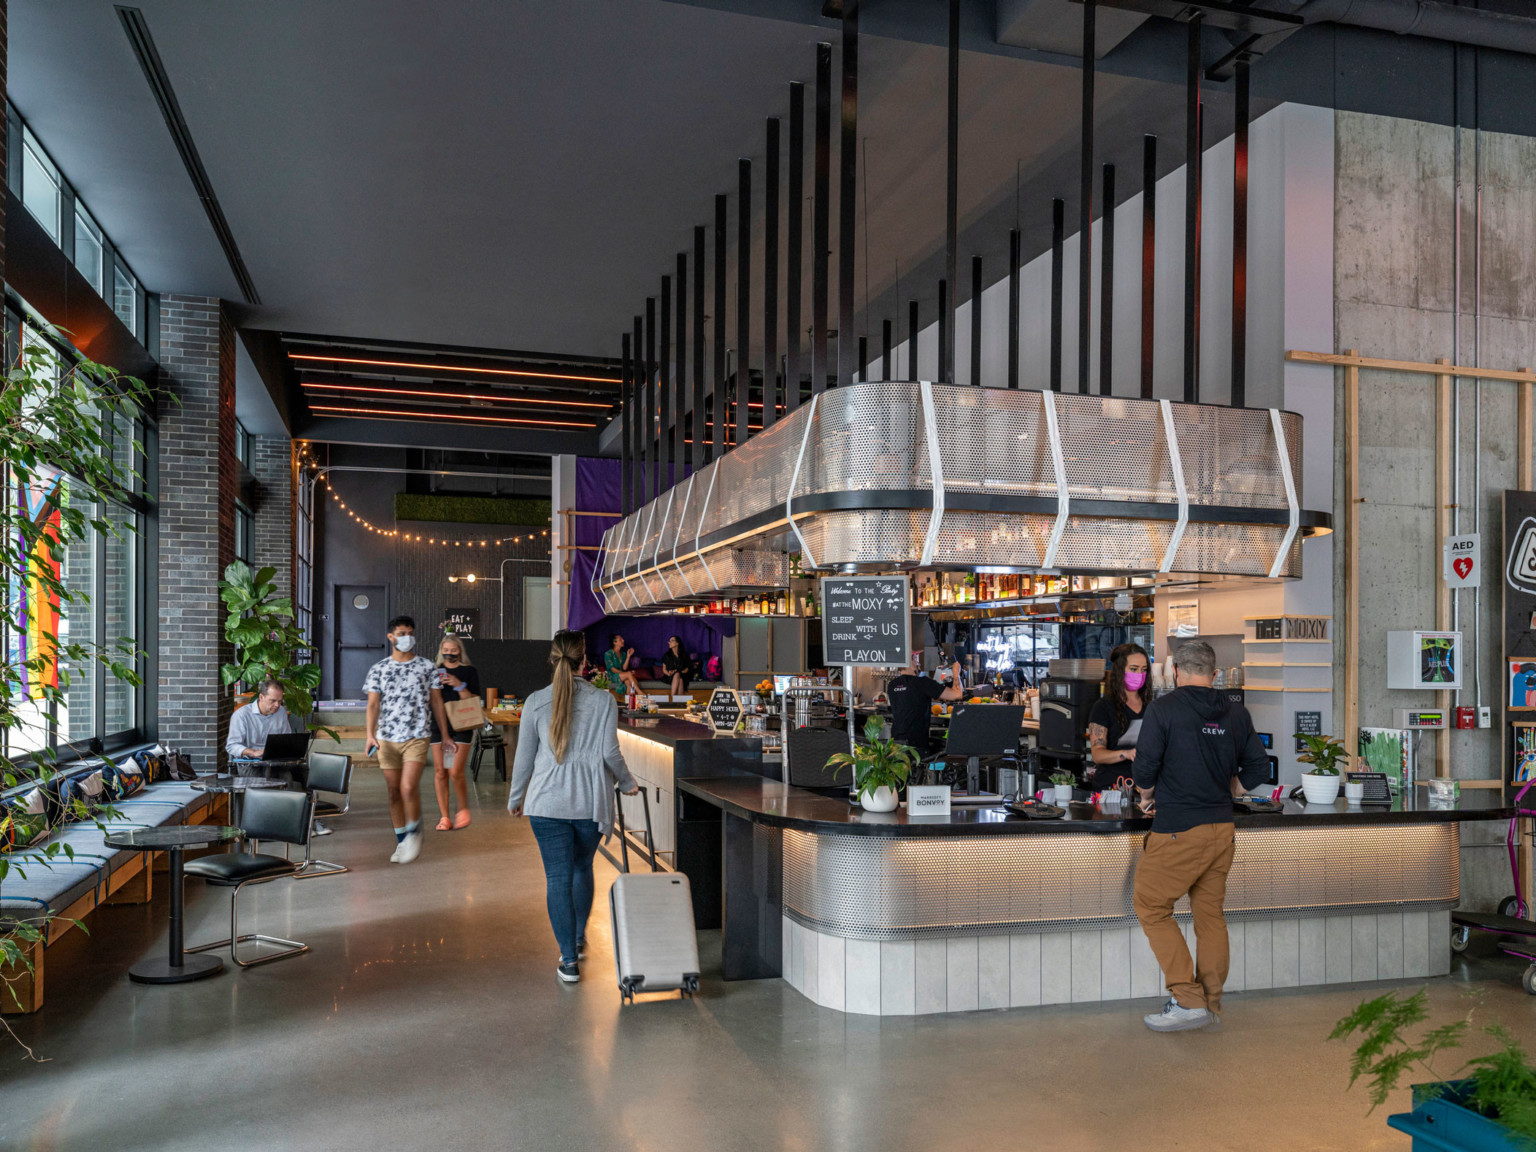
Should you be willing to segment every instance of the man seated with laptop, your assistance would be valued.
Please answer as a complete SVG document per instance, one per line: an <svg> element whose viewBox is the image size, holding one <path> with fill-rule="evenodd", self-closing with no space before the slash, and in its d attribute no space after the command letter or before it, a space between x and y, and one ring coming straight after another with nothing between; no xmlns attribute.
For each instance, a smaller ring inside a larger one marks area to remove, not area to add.
<svg viewBox="0 0 1536 1152"><path fill-rule="evenodd" d="M226 746L232 772L238 775L271 775L275 772L293 773L305 766L311 735L307 732L293 732L293 718L284 706L284 690L277 681L262 681L254 701L235 710L232 716ZM316 822L315 834L325 834L331 830Z"/></svg>

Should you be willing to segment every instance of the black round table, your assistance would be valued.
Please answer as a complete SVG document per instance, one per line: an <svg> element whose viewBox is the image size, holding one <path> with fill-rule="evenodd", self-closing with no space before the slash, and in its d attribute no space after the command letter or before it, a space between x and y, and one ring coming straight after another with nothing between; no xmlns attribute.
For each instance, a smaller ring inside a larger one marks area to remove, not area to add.
<svg viewBox="0 0 1536 1152"><path fill-rule="evenodd" d="M230 794L230 809L226 817L239 823L243 809L243 796L245 792L254 790L285 789L291 786L291 780L258 776L249 776L222 774L203 776L189 785L194 789L214 793Z"/></svg>
<svg viewBox="0 0 1536 1152"><path fill-rule="evenodd" d="M171 887L169 949L168 958L144 960L129 969L130 979L138 983L161 984L186 982L211 976L223 969L222 961L215 956L185 954L183 945L184 909L184 849L229 843L242 838L243 831L237 827L216 825L178 825L163 827L115 831L105 835L104 842L109 848L150 852L167 851L169 855L169 878Z"/></svg>

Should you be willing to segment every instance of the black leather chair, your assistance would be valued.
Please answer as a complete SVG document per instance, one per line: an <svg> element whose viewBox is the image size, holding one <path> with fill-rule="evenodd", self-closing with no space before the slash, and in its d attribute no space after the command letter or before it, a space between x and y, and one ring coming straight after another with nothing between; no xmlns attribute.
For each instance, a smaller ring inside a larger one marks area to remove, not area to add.
<svg viewBox="0 0 1536 1152"><path fill-rule="evenodd" d="M339 753L312 752L309 757L306 789L313 801L310 841L306 843L305 857L295 878L304 879L347 872L348 868L337 863L313 859L313 824L322 816L334 817L345 814L350 808L351 756ZM320 793L339 795L343 801L341 805L322 799Z"/></svg>
<svg viewBox="0 0 1536 1152"><path fill-rule="evenodd" d="M265 883L297 874L302 864L279 856L240 851L202 857L186 863L185 873L203 878L210 884L233 889L231 900L231 936L225 939L189 947L185 951L198 952L229 946L232 960L240 967L249 967L306 952L309 945L296 941L257 933L241 934L238 925L239 894L247 885ZM314 813L313 797L309 792L268 789L245 792L241 824L254 849L263 840L307 846ZM247 961L239 957L239 944L250 941L276 945L282 949Z"/></svg>
<svg viewBox="0 0 1536 1152"><path fill-rule="evenodd" d="M472 741L468 767L474 782L478 783L478 774L483 755L487 752L493 752L495 769L499 780L504 781L508 780L506 757L506 744L501 728L495 725L487 724L476 730Z"/></svg>

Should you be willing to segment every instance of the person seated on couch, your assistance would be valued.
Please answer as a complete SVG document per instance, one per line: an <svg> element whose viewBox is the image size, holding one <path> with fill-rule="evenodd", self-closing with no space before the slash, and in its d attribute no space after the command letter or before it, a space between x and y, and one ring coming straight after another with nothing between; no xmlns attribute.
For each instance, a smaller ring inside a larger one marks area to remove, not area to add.
<svg viewBox="0 0 1536 1152"><path fill-rule="evenodd" d="M624 636L616 633L610 636L610 648L604 655L605 668L610 678L610 687L613 678L617 677L628 690L641 695L642 690L635 673L629 669L633 655L633 649L624 649Z"/></svg>
<svg viewBox="0 0 1536 1152"><path fill-rule="evenodd" d="M679 637L673 634L669 639L667 652L663 655L662 666L663 675L670 678L670 691L673 696L686 694L688 679L696 674L696 666L690 654L684 650Z"/></svg>

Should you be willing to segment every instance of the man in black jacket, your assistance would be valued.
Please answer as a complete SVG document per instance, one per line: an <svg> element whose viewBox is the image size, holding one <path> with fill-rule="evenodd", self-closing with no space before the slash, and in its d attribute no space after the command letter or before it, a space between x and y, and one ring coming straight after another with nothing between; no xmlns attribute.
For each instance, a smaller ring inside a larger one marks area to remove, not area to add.
<svg viewBox="0 0 1536 1152"><path fill-rule="evenodd" d="M1226 883L1236 849L1232 799L1267 777L1267 757L1246 709L1211 687L1216 665L1214 650L1206 643L1190 640L1179 647L1173 658L1178 689L1154 701L1146 711L1137 745L1133 776L1144 808L1153 814L1152 831L1147 835L1134 880L1133 908L1162 969L1171 997L1161 1012L1144 1017L1147 1026L1156 1031L1183 1031L1218 1022L1222 990L1229 963L1229 944L1223 910ZM1190 898L1199 959L1193 960L1172 912L1176 901L1187 893Z"/></svg>

